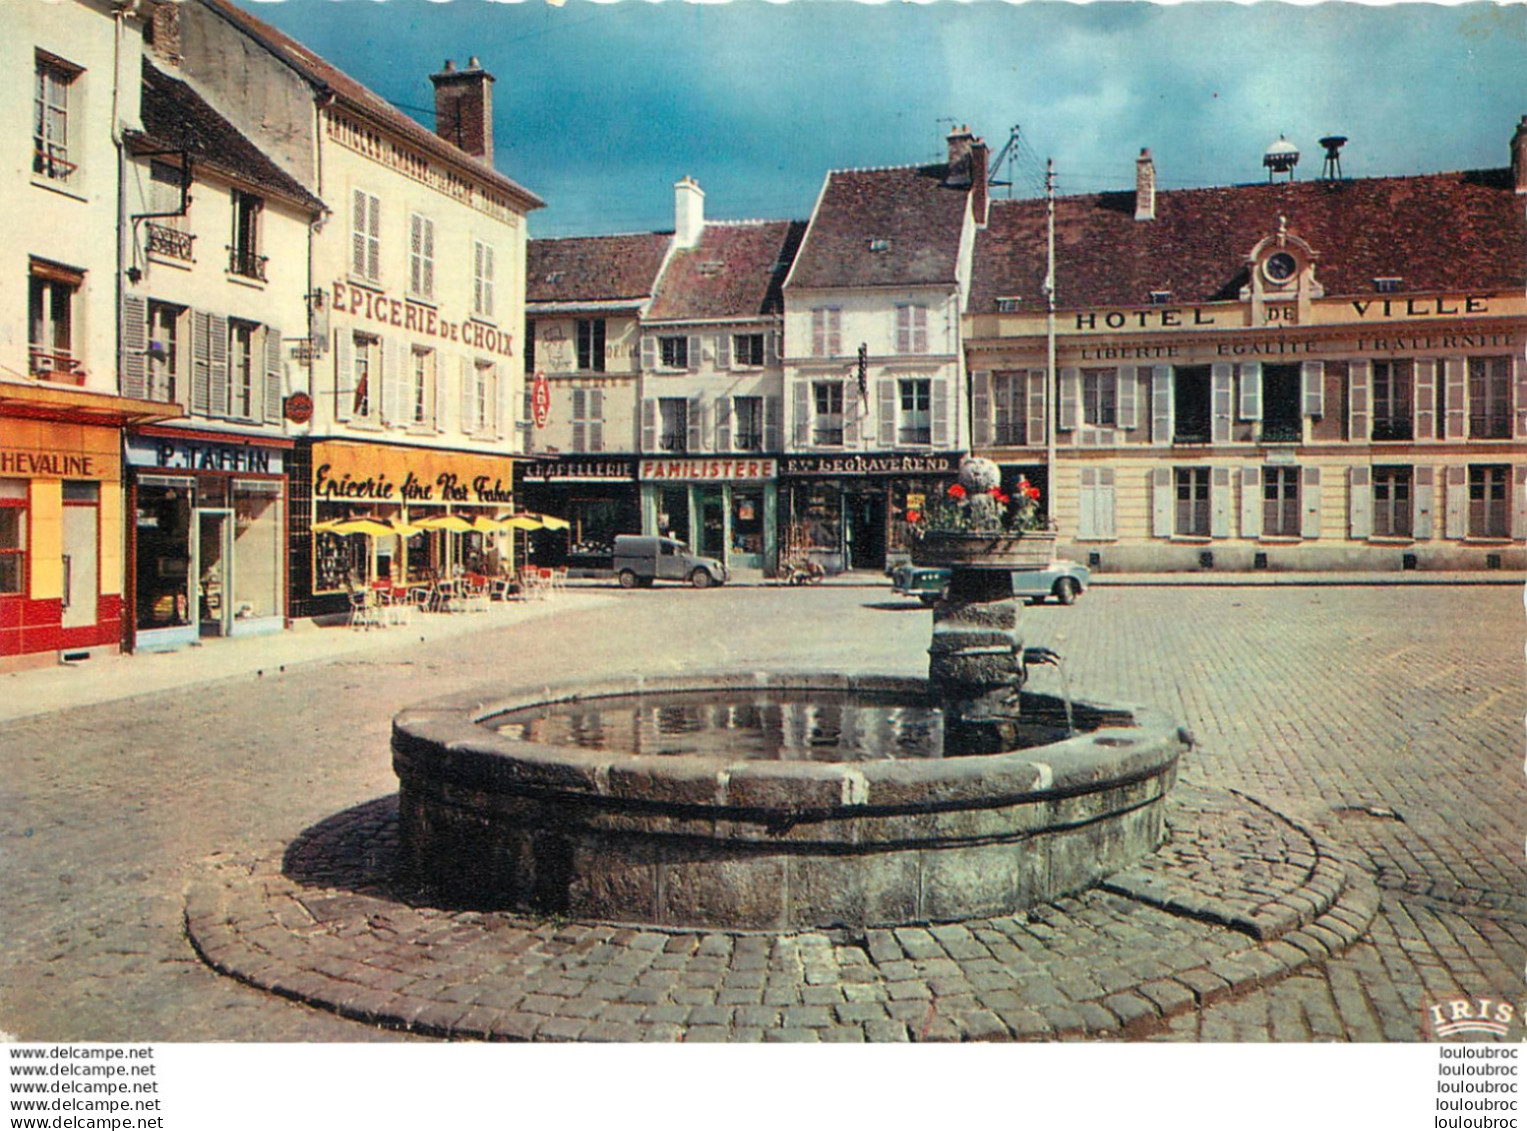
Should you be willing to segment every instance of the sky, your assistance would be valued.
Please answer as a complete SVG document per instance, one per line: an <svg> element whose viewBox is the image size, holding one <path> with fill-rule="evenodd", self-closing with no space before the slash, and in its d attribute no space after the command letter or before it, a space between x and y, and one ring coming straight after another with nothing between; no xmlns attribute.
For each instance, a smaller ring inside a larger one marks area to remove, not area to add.
<svg viewBox="0 0 1527 1131"><path fill-rule="evenodd" d="M1261 154L1282 135L1300 147L1299 178L1319 177L1328 133L1349 137L1340 161L1347 178L1506 166L1513 129L1527 107L1527 6L1226 3L861 3L854 0L713 3L567 0L236 0L433 129L432 71L475 55L494 77L495 164L547 203L529 219L532 237L672 229L674 182L687 174L701 183L708 219L808 218L827 170L922 163L942 159L951 126L968 125L998 156L1018 128L1014 159L999 165L997 195L1041 196L1046 159L1053 159L1060 194L1133 188L1135 155L1151 148L1161 189L1265 180Z"/></svg>

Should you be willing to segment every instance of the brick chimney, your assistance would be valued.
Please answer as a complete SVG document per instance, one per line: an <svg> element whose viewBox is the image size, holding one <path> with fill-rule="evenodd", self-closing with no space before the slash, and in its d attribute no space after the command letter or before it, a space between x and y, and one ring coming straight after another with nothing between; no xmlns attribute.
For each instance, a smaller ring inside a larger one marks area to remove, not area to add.
<svg viewBox="0 0 1527 1131"><path fill-rule="evenodd" d="M692 248L698 243L704 226L704 192L692 178L686 176L675 184L675 246L683 249Z"/></svg>
<svg viewBox="0 0 1527 1131"><path fill-rule="evenodd" d="M481 67L476 56L470 58L466 70L457 71L453 60L446 60L442 71L429 77L435 88L436 108L436 134L491 167L493 160L492 86L495 78Z"/></svg>
<svg viewBox="0 0 1527 1131"><path fill-rule="evenodd" d="M1514 176L1515 190L1518 194L1527 194L1527 115L1523 115L1517 126L1511 142L1511 165Z"/></svg>
<svg viewBox="0 0 1527 1131"><path fill-rule="evenodd" d="M146 39L153 57L162 63L172 66L178 66L181 60L182 45L180 23L180 5L170 0L160 0L150 8L150 21L146 28Z"/></svg>
<svg viewBox="0 0 1527 1131"><path fill-rule="evenodd" d="M948 163L944 183L951 187L968 187L971 183L970 158L975 139L967 126L961 126L951 131L948 137Z"/></svg>
<svg viewBox="0 0 1527 1131"><path fill-rule="evenodd" d="M1136 163L1136 204L1135 217L1136 221L1154 220L1156 212L1156 176L1153 159L1148 148L1142 148Z"/></svg>
<svg viewBox="0 0 1527 1131"><path fill-rule="evenodd" d="M983 139L975 139L971 147L969 160L971 184L970 199L972 215L977 226L985 228L988 218L989 192L989 150Z"/></svg>

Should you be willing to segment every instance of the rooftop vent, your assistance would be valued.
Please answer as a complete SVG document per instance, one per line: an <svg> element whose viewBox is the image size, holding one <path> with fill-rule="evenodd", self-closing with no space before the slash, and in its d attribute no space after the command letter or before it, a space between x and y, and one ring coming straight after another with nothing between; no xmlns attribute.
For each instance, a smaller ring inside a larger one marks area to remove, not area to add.
<svg viewBox="0 0 1527 1131"><path fill-rule="evenodd" d="M1322 178L1331 181L1342 180L1342 173L1340 161L1340 153L1341 149L1348 139L1343 136L1331 135L1318 139L1325 150Z"/></svg>
<svg viewBox="0 0 1527 1131"><path fill-rule="evenodd" d="M1021 299L1019 296L1009 296L1007 297L998 297L996 300L997 311L1001 313L1012 313L1018 310Z"/></svg>
<svg viewBox="0 0 1527 1131"><path fill-rule="evenodd" d="M1378 293L1396 293L1401 289L1402 277L1376 277L1373 281L1375 289Z"/></svg>
<svg viewBox="0 0 1527 1131"><path fill-rule="evenodd" d="M872 252L880 252L889 251L891 247L891 240L886 238L874 238L869 241L869 250Z"/></svg>
<svg viewBox="0 0 1527 1131"><path fill-rule="evenodd" d="M1289 180L1293 180L1293 170L1299 160L1299 152L1296 146L1287 140L1285 136L1280 135L1279 139L1270 145L1264 154L1263 165L1269 170L1269 182L1273 180L1276 174L1286 173Z"/></svg>
<svg viewBox="0 0 1527 1131"><path fill-rule="evenodd" d="M1149 302L1153 305L1164 305L1170 302L1172 297L1172 292L1169 290L1154 290L1149 293Z"/></svg>

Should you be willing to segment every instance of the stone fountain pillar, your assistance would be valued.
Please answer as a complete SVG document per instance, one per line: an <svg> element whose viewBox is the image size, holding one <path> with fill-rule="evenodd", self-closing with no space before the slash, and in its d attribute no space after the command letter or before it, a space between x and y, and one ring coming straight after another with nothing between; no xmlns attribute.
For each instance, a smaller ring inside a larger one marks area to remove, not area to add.
<svg viewBox="0 0 1527 1131"><path fill-rule="evenodd" d="M1019 743L1020 693L1024 684L1023 645L1019 623L1021 603L1012 596L1010 569L970 565L953 566L947 599L935 607L932 639L928 650L930 686L945 704L946 754L986 754L1015 749Z"/></svg>

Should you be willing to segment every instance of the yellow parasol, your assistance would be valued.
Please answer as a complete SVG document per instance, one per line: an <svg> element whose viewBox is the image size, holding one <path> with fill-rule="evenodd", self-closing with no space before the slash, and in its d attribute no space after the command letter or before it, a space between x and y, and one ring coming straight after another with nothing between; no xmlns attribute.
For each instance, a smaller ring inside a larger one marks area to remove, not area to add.
<svg viewBox="0 0 1527 1131"><path fill-rule="evenodd" d="M322 525L323 531L343 535L352 535L361 534L373 537L396 536L400 530L372 518L355 518L314 525L316 530Z"/></svg>
<svg viewBox="0 0 1527 1131"><path fill-rule="evenodd" d="M475 528L472 523L466 519L454 514L434 515L415 520L413 524L420 529L435 530L442 530L459 533L473 532Z"/></svg>

